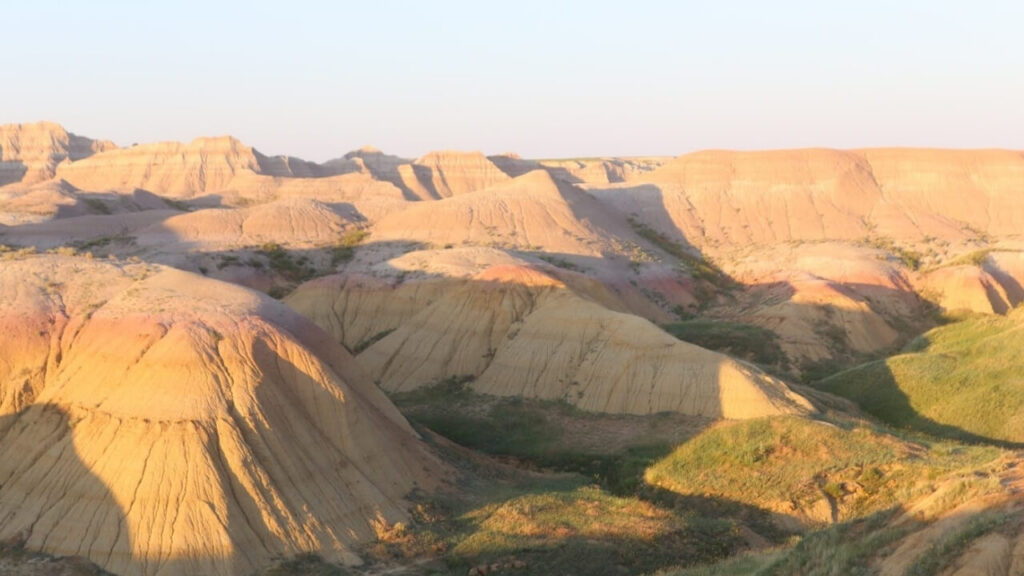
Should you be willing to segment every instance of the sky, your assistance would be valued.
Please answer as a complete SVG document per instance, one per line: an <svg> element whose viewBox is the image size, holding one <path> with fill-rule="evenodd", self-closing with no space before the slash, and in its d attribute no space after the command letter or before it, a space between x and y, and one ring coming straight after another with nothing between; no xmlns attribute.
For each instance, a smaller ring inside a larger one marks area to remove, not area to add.
<svg viewBox="0 0 1024 576"><path fill-rule="evenodd" d="M480 150L489 154L513 151L530 158L618 155L675 155L701 149L898 146L1024 148L1024 2L1016 1L669 1L393 1L121 1L0 0L0 123L54 120L77 134L114 140L119 145L230 134L268 154L287 154L321 162L367 144L410 158L437 149Z"/></svg>

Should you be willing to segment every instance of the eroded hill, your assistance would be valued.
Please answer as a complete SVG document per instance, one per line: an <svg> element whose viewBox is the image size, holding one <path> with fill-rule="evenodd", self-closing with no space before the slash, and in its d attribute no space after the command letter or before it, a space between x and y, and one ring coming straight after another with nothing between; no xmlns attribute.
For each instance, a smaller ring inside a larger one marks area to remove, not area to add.
<svg viewBox="0 0 1024 576"><path fill-rule="evenodd" d="M311 552L348 564L361 562L354 549L391 525L408 519L403 497L413 489L437 485L447 471L348 354L308 322L274 301L244 289L160 266L102 263L54 255L5 261L0 269L0 487L0 539L19 539L27 548L63 556L83 556L111 571L124 574L246 574L266 565L275 557Z"/></svg>

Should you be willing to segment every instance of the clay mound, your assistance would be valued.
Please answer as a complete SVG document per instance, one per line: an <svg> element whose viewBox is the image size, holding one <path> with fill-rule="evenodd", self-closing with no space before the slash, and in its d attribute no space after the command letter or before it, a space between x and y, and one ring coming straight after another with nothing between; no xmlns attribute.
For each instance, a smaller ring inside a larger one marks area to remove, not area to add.
<svg viewBox="0 0 1024 576"><path fill-rule="evenodd" d="M485 278L502 270L525 271L524 282L559 282L610 310L622 312L628 310L615 294L610 293L599 281L543 263L532 263L503 251L484 247L464 247L449 249L413 251L361 270L318 278L304 283L284 299L285 303L323 327L350 350L362 350L376 339L400 326L442 296L455 284L467 282L481 274Z"/></svg>
<svg viewBox="0 0 1024 576"><path fill-rule="evenodd" d="M205 250L257 246L272 242L295 247L322 246L336 241L354 224L319 201L297 198L278 201L243 209L208 209L177 215L139 231L137 235L139 244L145 246L159 246L176 245L187 250Z"/></svg>
<svg viewBox="0 0 1024 576"><path fill-rule="evenodd" d="M545 171L537 170L498 186L467 195L438 201L413 204L407 209L382 219L374 227L373 239L377 241L415 241L438 245L482 245L569 254L597 256L614 244L613 234L631 234L597 202L579 189L556 181Z"/></svg>
<svg viewBox="0 0 1024 576"><path fill-rule="evenodd" d="M439 151L429 153L415 161L412 172L419 184L435 197L447 198L481 190L509 181L511 178L480 152Z"/></svg>
<svg viewBox="0 0 1024 576"><path fill-rule="evenodd" d="M236 179L234 183L242 197L268 201L276 199L299 198L310 199L333 205L337 208L348 207L367 219L372 221L401 210L408 206L408 202L402 189L389 182L378 180L369 174L360 172L311 179L305 178L271 178L261 175L248 174Z"/></svg>
<svg viewBox="0 0 1024 576"><path fill-rule="evenodd" d="M945 311L967 311L988 314L1004 314L1011 308L1010 297L997 279L983 268L973 265L957 265L938 269L930 272L919 280L920 289L926 294L930 295Z"/></svg>
<svg viewBox="0 0 1024 576"><path fill-rule="evenodd" d="M80 189L93 190L110 190L140 188L165 196L183 198L220 191L228 188L233 178L240 173L259 173L260 165L253 149L230 137L200 138L188 144L169 142L146 144L105 152L74 163L62 165L56 174Z"/></svg>
<svg viewBox="0 0 1024 576"><path fill-rule="evenodd" d="M55 217L58 213L83 210L80 200L75 193L75 189L65 182L51 180L30 185L12 184L4 187L0 192L0 224L15 225L43 221Z"/></svg>
<svg viewBox="0 0 1024 576"><path fill-rule="evenodd" d="M69 245L84 245L96 243L107 245L113 242L129 244L135 241L135 235L142 230L180 213L177 209L135 211L105 215L85 215L20 225L5 230L4 240L12 244L30 246L43 250Z"/></svg>
<svg viewBox="0 0 1024 576"><path fill-rule="evenodd" d="M383 525L406 519L402 497L415 486L430 487L443 471L397 412L344 351L316 327L278 303L241 288L167 268L140 265L126 266L54 257L5 262L0 279L0 454L0 539L24 538L28 548L53 554L84 556L109 570L127 574L250 574L278 556L312 551L330 560L358 563L353 546L373 539Z"/></svg>
<svg viewBox="0 0 1024 576"><path fill-rule="evenodd" d="M498 395L564 400L585 410L614 413L649 414L665 411L712 417L745 418L812 410L809 403L781 382L748 365L673 338L646 320L611 310L578 293L550 273L535 268L507 265L489 269L472 279L428 279L388 293L378 287L376 296L358 279L316 280L314 289L298 290L287 302L316 321L341 341L354 341L353 329L366 339L354 348L366 348L358 357L384 389L399 393L454 377L475 376L472 387L479 392ZM392 304L402 312L377 315ZM331 288L349 294L330 296ZM376 323L370 329L359 324Z"/></svg>
<svg viewBox="0 0 1024 576"><path fill-rule="evenodd" d="M50 179L55 175L57 166L64 162L78 160L105 150L117 149L115 145L108 141L96 141L67 132L64 128L57 124L45 122L30 124L14 124L0 125L0 186L18 182L30 184Z"/></svg>
<svg viewBox="0 0 1024 576"><path fill-rule="evenodd" d="M729 319L752 323L771 330L779 336L781 345L788 358L795 361L819 361L845 352L872 354L894 348L904 339L929 327L925 303L920 300L898 263L888 261L880 251L867 247L836 243L813 243L800 245L781 245L754 250L729 264L728 273L746 287L721 313Z"/></svg>
<svg viewBox="0 0 1024 576"><path fill-rule="evenodd" d="M168 202L155 195L141 190L137 190L123 194L100 194L81 192L63 180L49 180L31 185L15 184L5 186L0 192L0 223L14 225L39 223L55 219L67 219L81 216L118 214L151 210L167 210L172 207Z"/></svg>
<svg viewBox="0 0 1024 576"><path fill-rule="evenodd" d="M1004 248L986 249L959 255L951 260L949 265L924 272L916 280L917 289L948 311L968 311L986 314L1005 314L1024 301L1024 251L1011 245Z"/></svg>
<svg viewBox="0 0 1024 576"><path fill-rule="evenodd" d="M354 165L371 174L374 178L400 186L402 181L401 177L398 171L399 166L410 162L397 156L387 154L371 146L365 146L359 149L349 152L339 159L329 161L324 163L324 167Z"/></svg>

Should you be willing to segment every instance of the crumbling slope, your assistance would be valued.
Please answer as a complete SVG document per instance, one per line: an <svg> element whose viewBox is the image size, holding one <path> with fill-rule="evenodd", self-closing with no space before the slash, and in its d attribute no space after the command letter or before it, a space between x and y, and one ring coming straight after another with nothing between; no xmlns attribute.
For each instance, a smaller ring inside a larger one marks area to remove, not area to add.
<svg viewBox="0 0 1024 576"><path fill-rule="evenodd" d="M126 266L55 257L40 257L5 263L0 270L0 496L0 538L23 538L28 548L58 555L81 555L118 574L250 574L277 556L313 551L330 560L359 563L353 546L372 539L383 525L406 519L402 497L416 486L430 486L440 477L441 467L393 407L353 363L350 356L313 325L273 301L243 289L171 269L142 265Z"/></svg>

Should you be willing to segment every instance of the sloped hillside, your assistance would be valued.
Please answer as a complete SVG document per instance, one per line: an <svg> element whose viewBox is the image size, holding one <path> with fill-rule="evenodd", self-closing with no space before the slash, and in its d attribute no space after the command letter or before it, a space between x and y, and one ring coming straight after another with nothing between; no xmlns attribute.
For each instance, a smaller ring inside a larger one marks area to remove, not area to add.
<svg viewBox="0 0 1024 576"><path fill-rule="evenodd" d="M153 265L125 265L48 256L3 262L0 281L0 454L0 539L22 538L27 548L58 555L81 555L118 574L249 574L277 557L313 551L330 560L358 564L354 548L407 516L402 498L415 487L432 487L445 475L444 467L421 443L405 421L344 351L316 327L270 299L231 285Z"/></svg>

